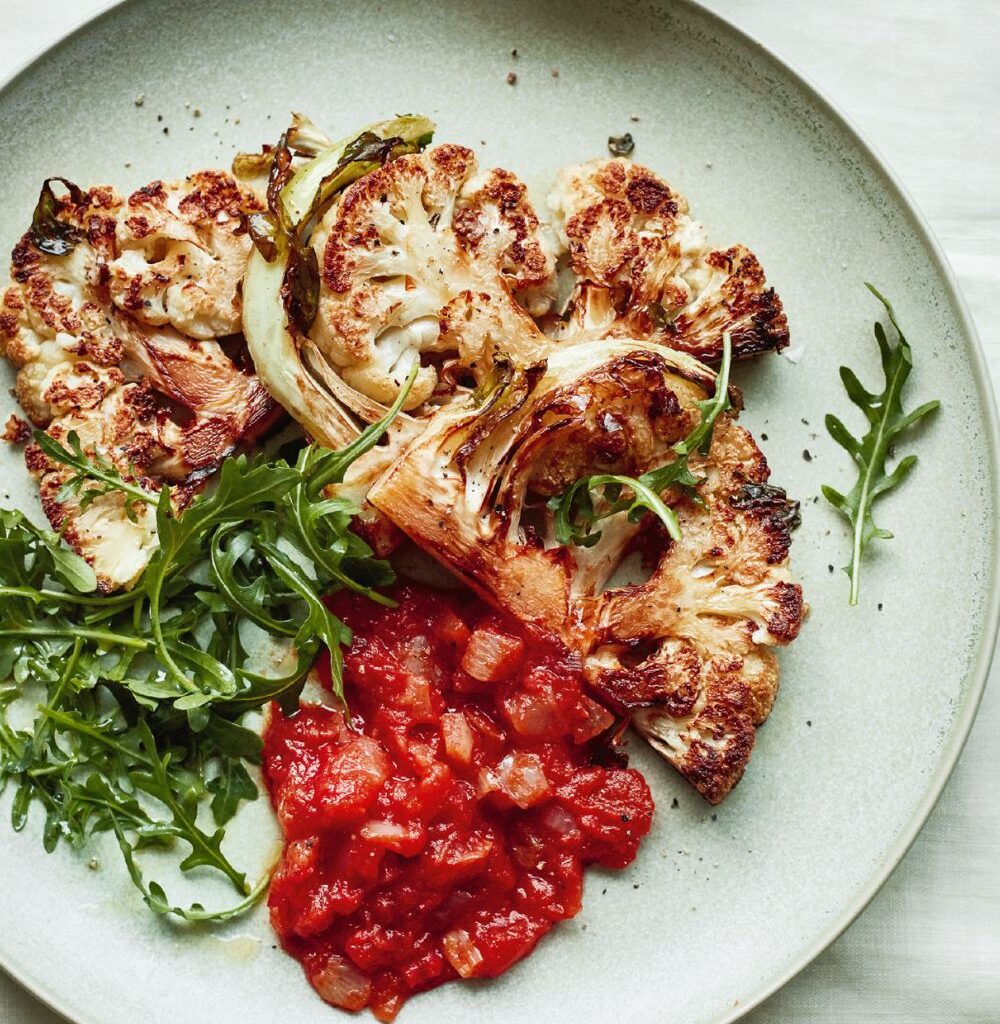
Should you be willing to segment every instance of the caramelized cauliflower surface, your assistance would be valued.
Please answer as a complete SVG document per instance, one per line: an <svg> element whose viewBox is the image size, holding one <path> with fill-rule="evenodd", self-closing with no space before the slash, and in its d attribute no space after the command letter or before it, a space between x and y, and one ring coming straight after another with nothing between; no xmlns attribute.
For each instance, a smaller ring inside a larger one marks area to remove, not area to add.
<svg viewBox="0 0 1000 1024"><path fill-rule="evenodd" d="M458 145L444 144L395 159L351 185L323 219L312 239L322 271L319 311L309 339L349 386L383 406L392 403L413 366L420 366L405 407L414 410L440 391L450 391L461 372L478 378L499 350L514 359L528 358L544 341L530 316L547 312L554 296L554 256L522 183L510 172L498 169L478 173L474 152Z"/></svg>
<svg viewBox="0 0 1000 1024"><path fill-rule="evenodd" d="M28 444L25 453L26 466L37 482L43 511L54 529L60 531L69 545L85 556L95 570L101 590L108 591L133 583L141 573L156 547L155 511L149 506L138 501L128 510L124 494L114 492L99 496L83 511L75 496L64 497L60 492L75 471L49 459L36 444ZM137 472L132 452L141 457L136 445L143 445L146 431L154 425L154 402L148 385L129 383L115 389L99 405L56 419L49 424L47 432L66 447L69 432L76 431L85 452L110 457L121 473L134 477ZM151 489L156 486L156 479L139 475L139 483Z"/></svg>
<svg viewBox="0 0 1000 1024"><path fill-rule="evenodd" d="M115 257L107 263L109 295L115 307L143 323L155 326L170 325L180 333L198 340L211 340L241 331L241 306L239 288L252 245L243 225L244 213L263 208L255 195L239 185L229 174L219 171L200 171L181 181L166 183L158 180L132 193L125 202L116 224Z"/></svg>
<svg viewBox="0 0 1000 1024"><path fill-rule="evenodd" d="M13 249L10 285L0 294L0 352L18 368L14 394L34 425L65 444L70 431L76 432L86 453L109 459L123 476L154 490L164 480L176 485L180 502L235 448L273 421L277 409L248 365L240 337L240 279L250 246L239 228L239 203L253 207L258 201L223 172L205 171L170 186L157 181L124 200L104 185L58 199L54 218L73 238L65 254L44 252L44 241L29 230ZM43 507L52 525L95 567L102 590L111 590L135 581L155 547L155 528L148 509L129 519L119 495L104 495L82 513L75 498L60 499L60 487L72 473L29 444L25 461L39 485Z"/></svg>
<svg viewBox="0 0 1000 1024"><path fill-rule="evenodd" d="M712 362L720 359L722 333L729 331L736 357L748 357L786 347L790 338L780 298L766 284L763 270L755 255L742 244L720 249L710 247L704 227L690 216L687 200L646 167L619 160L597 160L562 170L548 199L577 282L564 321L553 324L552 335L563 342L606 336L648 339Z"/></svg>
<svg viewBox="0 0 1000 1024"><path fill-rule="evenodd" d="M778 670L771 649L796 637L803 614L801 591L788 572L789 528L798 508L767 483L768 466L749 434L726 414L718 420L711 454L692 456L690 469L701 478L701 505L673 489L662 496L678 515L683 537L673 542L651 517L634 524L621 514L604 522L601 540L590 548L557 546L546 500L590 472L614 472L635 475L671 460L671 446L688 433L698 414L696 404L713 386L713 374L693 359L661 347L604 339L552 352L546 366L512 373L478 409L470 401L439 412L422 435L369 492L369 500L405 533L484 596L519 617L557 632L580 655L593 688L636 725L661 753L712 802L720 801L742 775L753 745L755 726L766 718L777 690Z"/></svg>

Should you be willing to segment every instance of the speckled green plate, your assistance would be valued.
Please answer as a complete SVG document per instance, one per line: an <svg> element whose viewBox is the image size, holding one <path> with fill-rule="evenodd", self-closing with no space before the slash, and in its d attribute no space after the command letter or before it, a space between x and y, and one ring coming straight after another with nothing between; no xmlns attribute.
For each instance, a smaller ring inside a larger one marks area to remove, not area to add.
<svg viewBox="0 0 1000 1024"><path fill-rule="evenodd" d="M716 242L744 241L757 252L786 304L799 361L770 357L739 374L748 394L747 423L760 433L776 479L804 501L793 555L813 611L801 637L784 655L782 692L743 782L717 811L706 806L651 754L635 749L657 797L656 824L631 870L589 878L583 912L543 941L536 953L497 982L448 986L414 1000L402 1014L408 1024L449 1020L559 1022L639 1020L695 1024L733 1020L804 966L858 914L912 842L954 764L981 695L997 622L997 426L986 374L970 322L935 243L885 167L835 111L774 57L716 18L689 4L522 0L490 5L413 0L358 3L132 0L84 27L26 69L0 93L4 170L0 239L8 247L25 226L42 178L52 174L127 187L229 160L233 151L276 137L291 107L308 112L335 135L399 111L422 111L439 121L439 137L477 145L485 159L513 167L541 191L559 165L603 154L607 135L633 131L636 153L684 192ZM35 821L26 835L0 830L0 962L48 1003L78 1022L258 1024L330 1022L337 1014L317 1000L294 962L274 949L264 910L215 934L179 930L145 912L109 850L98 872L68 852L42 854ZM881 517L897 534L867 561L861 606L849 609L841 565L849 542L843 524L816 498L822 481L850 486L850 465L819 428L825 411L835 410L854 422L836 375L842 361L874 380L878 371L870 330L877 306L861 284L873 279L892 297L917 354L910 399L942 398L943 410L919 439L920 465L905 487L885 501ZM261 863L276 833L263 800L241 822L242 861ZM4 452L0 475L11 500L32 505L17 457Z"/></svg>

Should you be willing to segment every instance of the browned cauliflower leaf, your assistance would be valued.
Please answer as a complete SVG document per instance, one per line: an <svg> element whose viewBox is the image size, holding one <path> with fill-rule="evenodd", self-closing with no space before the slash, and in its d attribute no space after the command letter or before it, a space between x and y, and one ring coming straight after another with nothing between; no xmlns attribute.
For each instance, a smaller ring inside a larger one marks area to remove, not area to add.
<svg viewBox="0 0 1000 1024"><path fill-rule="evenodd" d="M786 347L790 338L780 298L767 286L761 264L750 250L740 244L717 250L709 246L703 226L690 217L687 200L647 168L620 159L598 160L561 171L549 199L577 283L563 321L552 323L552 335L563 341L609 336L651 340L712 362L720 359L722 333L730 333L735 357L747 357Z"/></svg>
<svg viewBox="0 0 1000 1024"><path fill-rule="evenodd" d="M652 516L633 523L623 513L605 520L599 541L592 547L557 546L547 500L593 472L637 475L672 459L672 445L687 435L699 416L696 403L714 388L714 374L688 356L659 346L606 339L554 350L547 362L524 369L506 368L481 402L458 402L434 415L426 431L369 491L369 500L401 530L485 597L523 619L553 630L579 654L592 685L608 704L630 718L653 745L712 802L718 802L740 778L753 746L755 726L767 717L777 688L778 669L771 649L796 637L804 611L800 589L788 571L789 528L798 510L779 489L768 487L768 464L748 433L726 413L718 419L709 455L691 454L690 469L701 479L699 503L676 487L660 495L678 516L682 538L674 542Z"/></svg>

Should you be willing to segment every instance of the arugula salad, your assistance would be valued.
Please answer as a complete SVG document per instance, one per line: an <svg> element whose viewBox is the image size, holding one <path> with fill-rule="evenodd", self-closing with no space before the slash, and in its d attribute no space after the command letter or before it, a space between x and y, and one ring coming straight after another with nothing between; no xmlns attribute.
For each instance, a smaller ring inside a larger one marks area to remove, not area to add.
<svg viewBox="0 0 1000 1024"><path fill-rule="evenodd" d="M349 526L357 509L344 498L322 498L323 488L341 481L349 466L379 441L403 399L340 452L303 444L292 462L265 454L226 459L214 488L176 516L167 486L154 495L124 480L112 466L88 460L71 434L69 450L40 432L36 438L50 455L75 471L66 486L85 504L111 488L156 508L159 547L137 587L118 595L100 595L93 569L52 534L13 509L0 511L0 594L4 609L0 646L0 784L14 786L12 825L22 830L34 803L45 810L44 846L50 852L62 841L81 849L95 832L114 832L133 881L152 910L192 920L226 921L255 903L267 888L267 874L253 884L221 849L227 826L243 802L259 797L246 765L259 763L262 740L242 722L246 714L276 699L291 707L321 649L331 651L336 691L342 696L338 658L351 633L326 607L321 598L344 587L385 603L375 588L392 582L393 572ZM173 906L157 881L144 882L135 853L149 847L174 847L179 841L186 848L180 871L206 866L226 876L242 899L224 910ZM13 726L11 711L28 683L45 687L29 727ZM198 820L207 804L214 827L206 829Z"/></svg>

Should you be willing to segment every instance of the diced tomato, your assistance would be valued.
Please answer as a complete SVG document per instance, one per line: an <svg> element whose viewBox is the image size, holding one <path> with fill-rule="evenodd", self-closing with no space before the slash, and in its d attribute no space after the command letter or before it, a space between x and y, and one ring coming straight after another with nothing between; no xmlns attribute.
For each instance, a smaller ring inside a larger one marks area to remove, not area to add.
<svg viewBox="0 0 1000 1024"><path fill-rule="evenodd" d="M437 618L435 624L437 636L447 644L456 650L464 650L470 638L470 629L457 612L453 611L449 608L443 608Z"/></svg>
<svg viewBox="0 0 1000 1024"><path fill-rule="evenodd" d="M374 800L382 784L389 775L390 765L385 749L375 740L363 735L351 739L329 755L316 779L315 792L315 817L320 827L331 828L349 824L361 819Z"/></svg>
<svg viewBox="0 0 1000 1024"><path fill-rule="evenodd" d="M527 912L538 911L549 916L554 922L573 916L579 911L582 902L583 874L580 868L579 859L571 854L548 853L544 867L526 873L516 892L515 905Z"/></svg>
<svg viewBox="0 0 1000 1024"><path fill-rule="evenodd" d="M613 717L586 693L577 667L556 641L503 618L472 597L404 586L394 593L398 606L391 610L345 592L331 604L355 637L344 661L346 694L360 732L352 731L339 711L315 705L286 718L275 706L265 737L264 772L287 841L268 899L273 924L286 950L299 959L320 997L350 1011L369 1006L380 1021L391 1021L409 996L452 979L496 976L524 956L554 924L579 912L585 864L622 867L631 861L652 820L649 790L637 772L593 764L587 744L613 724Z"/></svg>
<svg viewBox="0 0 1000 1024"><path fill-rule="evenodd" d="M649 831L652 818L652 801L646 781L634 770L612 768L608 769L594 767L580 771L559 790L559 796L576 815L584 834L583 853L585 857L606 867L617 868L624 867L634 859L640 841Z"/></svg>
<svg viewBox="0 0 1000 1024"><path fill-rule="evenodd" d="M401 970L404 980L411 990L417 991L427 986L428 983L440 976L445 969L445 956L441 949L431 949L421 956L409 962Z"/></svg>
<svg viewBox="0 0 1000 1024"><path fill-rule="evenodd" d="M495 909L484 910L477 913L470 929L470 946L480 953L484 959L475 967L475 977L496 977L530 952L540 937L551 928L551 921L546 919L544 914L533 913L529 915L512 907L504 910Z"/></svg>
<svg viewBox="0 0 1000 1024"><path fill-rule="evenodd" d="M296 935L305 938L322 935L336 918L352 913L359 907L365 892L360 886L352 885L341 878L334 878L329 881L325 881L307 891L305 899L292 927Z"/></svg>
<svg viewBox="0 0 1000 1024"><path fill-rule="evenodd" d="M477 830L466 834L448 834L430 842L427 857L422 866L422 877L438 886L449 886L480 874L485 870L495 839L489 832Z"/></svg>
<svg viewBox="0 0 1000 1024"><path fill-rule="evenodd" d="M344 946L346 953L355 964L367 972L372 972L381 967L390 967L397 961L400 948L412 948L414 941L413 931L403 928L385 927L374 924L366 924L345 932Z"/></svg>
<svg viewBox="0 0 1000 1024"><path fill-rule="evenodd" d="M506 739L506 734L497 722L486 712L482 709L474 706L468 706L463 713L472 726L479 738L484 741L489 751L502 749Z"/></svg>

